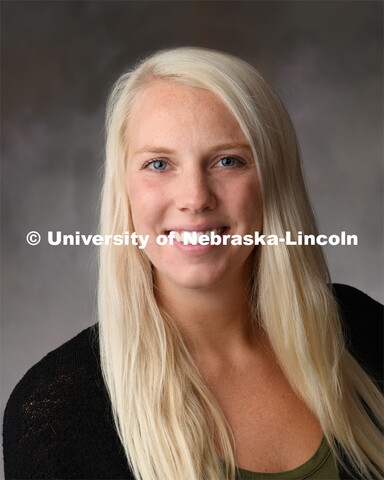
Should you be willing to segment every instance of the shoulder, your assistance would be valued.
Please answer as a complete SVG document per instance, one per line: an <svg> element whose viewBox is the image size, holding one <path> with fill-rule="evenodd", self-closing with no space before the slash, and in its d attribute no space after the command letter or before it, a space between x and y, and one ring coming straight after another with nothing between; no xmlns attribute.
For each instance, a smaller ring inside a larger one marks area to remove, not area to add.
<svg viewBox="0 0 384 480"><path fill-rule="evenodd" d="M359 290L350 286L339 284L333 284L333 291L338 304L347 347L353 355L365 369L369 373L379 380L383 379L383 342L384 310L383 305Z"/></svg>
<svg viewBox="0 0 384 480"><path fill-rule="evenodd" d="M87 328L59 347L50 352L28 370L15 387L10 397L7 405L7 409L17 405L22 401L33 407L40 397L44 397L46 402L48 396L52 398L70 394L72 390L78 386L82 386L85 379L91 379L98 375L99 358L98 335L97 325Z"/></svg>
<svg viewBox="0 0 384 480"><path fill-rule="evenodd" d="M97 332L94 326L86 329L59 347L50 352L28 370L15 387L10 396L6 406L4 417L4 427L8 432L9 423L17 422L21 419L36 419L40 420L53 414L57 414L75 400L80 403L82 391L90 384L97 373L98 359L98 351L96 347Z"/></svg>
<svg viewBox="0 0 384 480"><path fill-rule="evenodd" d="M120 448L113 425L109 401L102 377L100 368L98 338L98 329L95 325L84 330L63 345L49 353L29 370L15 387L6 405L3 422L3 436L4 468L6 478L102 478L94 475L106 474L103 469L107 467L111 472L111 478L121 478L121 458L116 455ZM115 468L119 469L118 476L112 476Z"/></svg>

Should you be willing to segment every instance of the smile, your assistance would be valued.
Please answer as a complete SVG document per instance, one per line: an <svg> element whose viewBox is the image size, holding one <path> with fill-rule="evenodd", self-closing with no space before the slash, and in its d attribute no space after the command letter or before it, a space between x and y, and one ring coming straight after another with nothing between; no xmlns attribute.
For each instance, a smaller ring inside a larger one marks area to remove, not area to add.
<svg viewBox="0 0 384 480"><path fill-rule="evenodd" d="M223 226L222 228L215 228L211 230L203 231L170 231L170 235L175 237L176 241L186 244L184 245L197 245L200 243L200 239L207 236L211 237L211 235L221 235L224 230Z"/></svg>
<svg viewBox="0 0 384 480"><path fill-rule="evenodd" d="M199 245L201 240L201 239L206 240L208 236L211 239L215 235L221 235L226 229L226 227L217 227L219 228L214 228L207 230L202 231L194 230L171 230L166 233L170 236L174 238L177 242L182 243L185 245Z"/></svg>

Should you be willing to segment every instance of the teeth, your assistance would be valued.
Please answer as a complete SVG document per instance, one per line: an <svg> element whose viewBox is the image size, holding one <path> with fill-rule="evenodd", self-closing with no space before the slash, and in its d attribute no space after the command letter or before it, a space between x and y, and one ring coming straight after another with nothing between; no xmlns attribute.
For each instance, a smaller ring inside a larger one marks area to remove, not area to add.
<svg viewBox="0 0 384 480"><path fill-rule="evenodd" d="M224 230L223 226L222 228L217 228L210 230L202 232L194 231L170 231L169 234L172 234L177 241L186 245L196 245L200 244L200 238L204 235L208 235L209 237L212 235L220 235Z"/></svg>

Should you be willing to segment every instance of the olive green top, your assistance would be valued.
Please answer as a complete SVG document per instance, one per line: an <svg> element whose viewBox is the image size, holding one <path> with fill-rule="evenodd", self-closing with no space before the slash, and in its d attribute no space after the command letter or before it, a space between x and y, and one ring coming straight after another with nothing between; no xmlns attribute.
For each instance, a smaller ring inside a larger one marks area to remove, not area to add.
<svg viewBox="0 0 384 480"><path fill-rule="evenodd" d="M299 480L305 479L316 480L339 480L337 465L333 454L324 436L323 437L319 447L312 457L306 462L300 466L292 470L278 473L265 473L253 472L238 468L237 480L284 480L292 479Z"/></svg>

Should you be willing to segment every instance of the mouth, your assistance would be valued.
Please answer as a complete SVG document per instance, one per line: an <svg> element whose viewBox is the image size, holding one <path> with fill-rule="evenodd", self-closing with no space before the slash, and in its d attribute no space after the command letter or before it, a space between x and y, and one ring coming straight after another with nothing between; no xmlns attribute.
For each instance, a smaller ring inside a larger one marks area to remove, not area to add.
<svg viewBox="0 0 384 480"><path fill-rule="evenodd" d="M167 230L165 233L170 237L175 239L176 241L185 245L200 245L201 238L206 239L208 235L210 240L213 236L220 236L229 231L229 227L224 226L222 227L201 228L195 229L188 228L183 228L171 230Z"/></svg>

